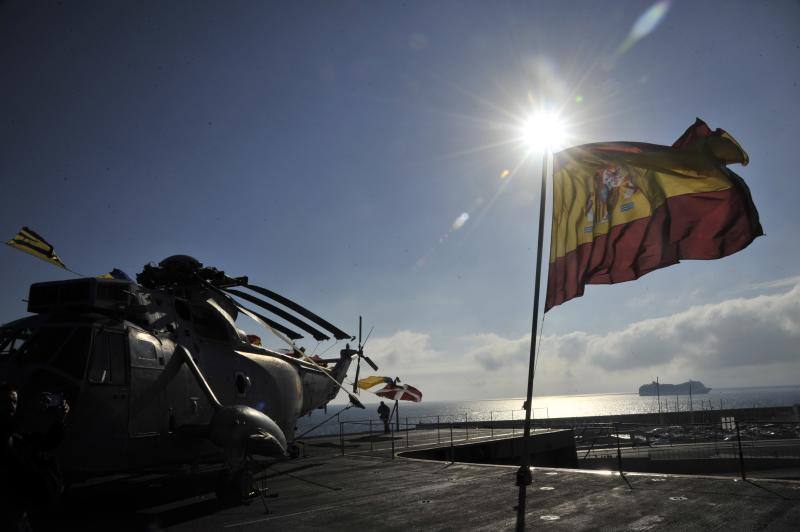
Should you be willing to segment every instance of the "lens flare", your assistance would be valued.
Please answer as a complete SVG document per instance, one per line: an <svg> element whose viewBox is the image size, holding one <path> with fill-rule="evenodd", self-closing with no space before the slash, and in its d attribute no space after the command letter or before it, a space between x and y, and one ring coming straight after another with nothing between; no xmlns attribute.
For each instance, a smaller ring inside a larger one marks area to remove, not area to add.
<svg viewBox="0 0 800 532"><path fill-rule="evenodd" d="M642 14L633 25L630 33L630 37L636 40L640 39L646 36L654 30L664 18L670 6L670 0L661 0L653 5Z"/></svg>
<svg viewBox="0 0 800 532"><path fill-rule="evenodd" d="M469 219L469 213L464 212L456 218L452 225L452 230L457 230L464 226Z"/></svg>
<svg viewBox="0 0 800 532"><path fill-rule="evenodd" d="M654 4L639 16L633 25L628 35L619 47L615 55L618 57L622 55L635 45L639 41L654 31L659 24L663 21L671 5L671 0L660 0Z"/></svg>

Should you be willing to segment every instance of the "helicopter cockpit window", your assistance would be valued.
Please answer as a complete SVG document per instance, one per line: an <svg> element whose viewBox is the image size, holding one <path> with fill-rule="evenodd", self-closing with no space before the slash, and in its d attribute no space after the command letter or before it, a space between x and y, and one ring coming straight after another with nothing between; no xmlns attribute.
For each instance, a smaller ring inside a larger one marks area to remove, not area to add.
<svg viewBox="0 0 800 532"><path fill-rule="evenodd" d="M74 329L70 327L46 327L38 330L34 336L23 346L19 348L19 356L24 357L26 364L44 363L50 359L67 341Z"/></svg>
<svg viewBox="0 0 800 532"><path fill-rule="evenodd" d="M121 385L126 384L125 343L125 337L119 333L99 332L93 344L91 360L89 368L88 379L90 383Z"/></svg>
<svg viewBox="0 0 800 532"><path fill-rule="evenodd" d="M8 328L0 330L0 357L13 355L17 351L22 348L31 336L32 335L31 330L27 328L21 329L16 329Z"/></svg>
<svg viewBox="0 0 800 532"><path fill-rule="evenodd" d="M140 339L136 339L133 345L136 358L146 360L156 361L157 355L156 348L154 344L146 340L138 338Z"/></svg>
<svg viewBox="0 0 800 532"><path fill-rule="evenodd" d="M73 333L61 349L59 353L53 360L51 364L53 368L57 369L77 380L82 380L86 366L91 338L92 329L88 327L81 327L74 329Z"/></svg>

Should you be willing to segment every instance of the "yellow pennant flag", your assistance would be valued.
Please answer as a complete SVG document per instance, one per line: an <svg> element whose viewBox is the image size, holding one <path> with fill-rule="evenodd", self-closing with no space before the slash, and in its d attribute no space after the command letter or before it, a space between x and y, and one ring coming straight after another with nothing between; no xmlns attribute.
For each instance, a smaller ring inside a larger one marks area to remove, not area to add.
<svg viewBox="0 0 800 532"><path fill-rule="evenodd" d="M62 268L67 269L65 265L55 253L53 246L42 237L28 227L23 227L15 237L5 243L6 244Z"/></svg>
<svg viewBox="0 0 800 532"><path fill-rule="evenodd" d="M393 384L394 380L388 377L378 376L371 376L357 381L357 386L361 389L366 390L380 384Z"/></svg>

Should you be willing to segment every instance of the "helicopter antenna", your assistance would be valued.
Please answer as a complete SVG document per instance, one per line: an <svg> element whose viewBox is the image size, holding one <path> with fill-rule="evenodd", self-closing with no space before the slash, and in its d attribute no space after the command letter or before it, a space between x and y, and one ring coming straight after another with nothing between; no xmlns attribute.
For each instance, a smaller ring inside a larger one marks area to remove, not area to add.
<svg viewBox="0 0 800 532"><path fill-rule="evenodd" d="M321 357L325 355L330 349L336 346L339 342L339 340L336 340L333 344L329 345L325 350L321 352L319 356Z"/></svg>
<svg viewBox="0 0 800 532"><path fill-rule="evenodd" d="M320 345L320 344L319 340L315 345L311 353L311 356L313 356L316 352Z"/></svg>
<svg viewBox="0 0 800 532"><path fill-rule="evenodd" d="M364 339L364 343L362 346L362 350L366 345L366 344L374 329L374 325L370 330L365 340ZM378 369L376 368L375 368L376 370Z"/></svg>

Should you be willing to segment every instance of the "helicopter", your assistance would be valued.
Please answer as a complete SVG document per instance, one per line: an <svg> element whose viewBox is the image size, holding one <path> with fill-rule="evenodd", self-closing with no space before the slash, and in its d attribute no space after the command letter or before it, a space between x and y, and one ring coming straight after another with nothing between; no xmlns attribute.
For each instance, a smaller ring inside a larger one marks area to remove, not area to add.
<svg viewBox="0 0 800 532"><path fill-rule="evenodd" d="M217 496L236 501L246 496L252 484L253 456L279 460L299 455L294 429L298 418L326 405L342 390L356 407L365 408L342 384L353 359L377 367L363 352L360 318L357 350L347 344L335 358L310 357L293 342L304 335L250 308L243 301L261 308L319 341L356 339L302 306L270 290L249 283L247 277L232 277L187 255L172 255L156 265L146 265L134 282L128 278L87 278L31 284L27 303L30 316L0 326L0 379L13 383L20 389L20 412L28 430L43 431L48 421L36 399L43 394L64 398L72 406L63 441L56 453L66 477L80 479L116 473L163 469L187 464L222 463L226 466L217 486ZM263 348L259 336L248 335L235 324L239 313L248 316L288 344L286 349Z"/></svg>

